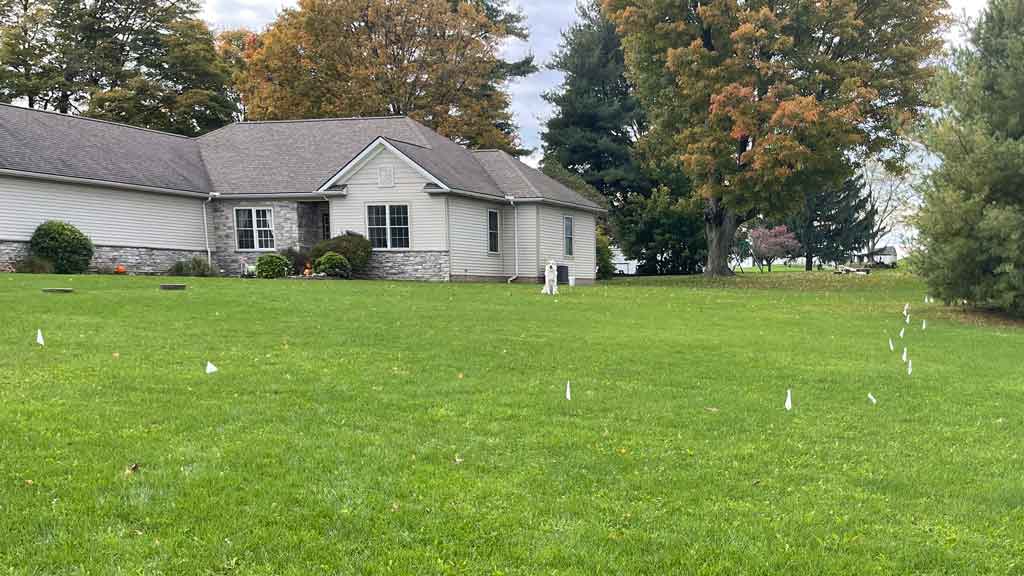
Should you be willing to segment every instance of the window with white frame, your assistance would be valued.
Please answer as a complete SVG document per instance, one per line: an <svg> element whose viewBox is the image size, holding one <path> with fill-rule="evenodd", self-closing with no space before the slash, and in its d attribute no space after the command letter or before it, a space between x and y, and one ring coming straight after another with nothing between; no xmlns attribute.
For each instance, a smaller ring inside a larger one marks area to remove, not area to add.
<svg viewBox="0 0 1024 576"><path fill-rule="evenodd" d="M574 252L574 220L572 216L563 216L564 242L564 256L573 256Z"/></svg>
<svg viewBox="0 0 1024 576"><path fill-rule="evenodd" d="M269 208L235 208L236 245L238 250L273 250L275 246L273 226L273 210Z"/></svg>
<svg viewBox="0 0 1024 576"><path fill-rule="evenodd" d="M500 253L500 218L498 210L488 210L488 251L491 253Z"/></svg>
<svg viewBox="0 0 1024 576"><path fill-rule="evenodd" d="M409 205L384 205L367 205L367 235L374 249L405 249L410 247Z"/></svg>

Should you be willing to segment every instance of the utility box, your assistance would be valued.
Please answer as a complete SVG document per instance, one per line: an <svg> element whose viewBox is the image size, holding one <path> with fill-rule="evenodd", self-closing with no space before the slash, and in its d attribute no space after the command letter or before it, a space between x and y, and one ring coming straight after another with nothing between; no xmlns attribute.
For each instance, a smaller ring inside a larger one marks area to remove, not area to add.
<svg viewBox="0 0 1024 576"><path fill-rule="evenodd" d="M557 283L561 285L569 283L569 267L566 265L557 265Z"/></svg>

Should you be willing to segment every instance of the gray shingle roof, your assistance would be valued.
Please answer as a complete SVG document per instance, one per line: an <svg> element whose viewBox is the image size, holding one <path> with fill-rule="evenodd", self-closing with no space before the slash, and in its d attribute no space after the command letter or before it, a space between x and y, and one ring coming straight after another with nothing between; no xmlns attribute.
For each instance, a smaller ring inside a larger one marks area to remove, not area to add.
<svg viewBox="0 0 1024 576"><path fill-rule="evenodd" d="M503 151L497 150L481 150L471 152L477 160L488 172L502 190L519 198L528 199L545 199L577 205L589 208L600 209L599 205L543 173L527 165Z"/></svg>
<svg viewBox="0 0 1024 576"><path fill-rule="evenodd" d="M4 169L196 192L209 192L210 184L196 143L189 138L97 120L0 104L0 169Z"/></svg>
<svg viewBox="0 0 1024 576"><path fill-rule="evenodd" d="M197 138L215 192L223 194L252 193L308 193L316 190L379 136L427 146L415 123L405 117L255 122L235 123Z"/></svg>
<svg viewBox="0 0 1024 576"><path fill-rule="evenodd" d="M314 192L376 140L381 137L452 189L501 198L510 195L526 199L546 199L592 208L600 207L558 182L501 151L471 151L406 117L251 122L236 123L194 139L86 118L0 105L0 169L5 169L197 192L215 192L225 195L303 193Z"/></svg>

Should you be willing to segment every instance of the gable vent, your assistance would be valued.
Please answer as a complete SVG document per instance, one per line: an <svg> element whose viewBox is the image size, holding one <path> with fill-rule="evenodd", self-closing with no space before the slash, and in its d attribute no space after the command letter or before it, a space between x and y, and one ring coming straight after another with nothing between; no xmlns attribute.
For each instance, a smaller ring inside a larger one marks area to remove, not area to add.
<svg viewBox="0 0 1024 576"><path fill-rule="evenodd" d="M379 181L379 187L394 187L394 171L393 167L380 167L378 171Z"/></svg>

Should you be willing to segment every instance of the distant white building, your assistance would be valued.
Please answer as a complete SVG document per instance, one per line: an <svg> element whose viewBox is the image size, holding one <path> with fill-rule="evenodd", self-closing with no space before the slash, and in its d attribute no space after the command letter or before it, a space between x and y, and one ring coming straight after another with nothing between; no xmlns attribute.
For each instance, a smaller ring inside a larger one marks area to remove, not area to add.
<svg viewBox="0 0 1024 576"><path fill-rule="evenodd" d="M611 246L612 257L612 261L616 269L616 275L636 275L639 263L637 260L628 259L620 249L616 246Z"/></svg>
<svg viewBox="0 0 1024 576"><path fill-rule="evenodd" d="M892 246L885 246L871 253L859 254L854 256L855 262L859 264L866 264L872 262L880 263L890 267L895 267L898 260L898 254L896 248Z"/></svg>

